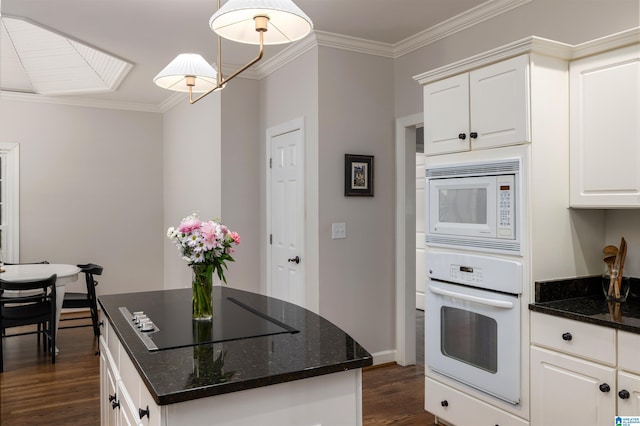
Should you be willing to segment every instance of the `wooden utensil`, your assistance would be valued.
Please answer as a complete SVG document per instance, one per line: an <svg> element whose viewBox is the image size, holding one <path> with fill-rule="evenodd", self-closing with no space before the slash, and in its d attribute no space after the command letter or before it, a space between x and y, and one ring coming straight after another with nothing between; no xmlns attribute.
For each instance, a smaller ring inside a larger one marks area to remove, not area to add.
<svg viewBox="0 0 640 426"><path fill-rule="evenodd" d="M622 281L623 275L623 271L627 250L627 245L626 240L622 236L619 252L619 258L618 271L618 275L616 280L615 289L614 288L616 300L620 298L620 292Z"/></svg>
<svg viewBox="0 0 640 426"><path fill-rule="evenodd" d="M603 261L607 264L610 280L609 286L607 294L610 296L614 294L615 280L613 273L613 268L616 262L618 253L619 251L617 247L612 245L604 246L603 253L604 256Z"/></svg>

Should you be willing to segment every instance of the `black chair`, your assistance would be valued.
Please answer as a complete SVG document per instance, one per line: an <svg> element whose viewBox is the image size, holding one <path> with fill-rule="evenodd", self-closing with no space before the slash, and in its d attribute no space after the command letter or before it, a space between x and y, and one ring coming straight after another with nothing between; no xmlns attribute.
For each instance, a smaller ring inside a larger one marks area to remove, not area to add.
<svg viewBox="0 0 640 426"><path fill-rule="evenodd" d="M87 292L65 292L62 308L88 308L90 312L90 316L85 316L61 319L61 321L73 321L85 319L91 319L91 324L82 324L58 327L62 329L69 328L85 327L92 326L96 337L100 336L100 331L98 323L98 317L97 300L95 288L98 284L93 275L101 275L103 270L102 266L91 263L87 264L79 264L77 265L85 275L86 286Z"/></svg>
<svg viewBox="0 0 640 426"><path fill-rule="evenodd" d="M42 334L44 338L44 351L50 350L51 360L55 364L56 332L56 281L57 277L54 273L48 279L28 281L7 281L0 279L0 329L3 333L2 342L0 342L0 372L3 372L3 357L2 348L4 339L14 336L38 333L38 343ZM9 334L4 333L6 329L26 325L38 325L38 331ZM24 293L8 295L6 291L20 291Z"/></svg>

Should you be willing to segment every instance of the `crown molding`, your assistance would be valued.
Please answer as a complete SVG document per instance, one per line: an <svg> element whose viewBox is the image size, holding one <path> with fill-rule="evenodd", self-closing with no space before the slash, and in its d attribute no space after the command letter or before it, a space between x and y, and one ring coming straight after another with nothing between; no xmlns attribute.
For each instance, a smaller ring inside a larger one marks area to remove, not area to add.
<svg viewBox="0 0 640 426"><path fill-rule="evenodd" d="M640 27L636 27L631 29L582 43L574 46L571 59L576 59L614 49L634 44L640 43Z"/></svg>
<svg viewBox="0 0 640 426"><path fill-rule="evenodd" d="M23 101L41 103L55 104L71 106L102 108L124 110L158 113L162 112L160 107L154 105L123 102L117 102L102 100L96 100L85 98L61 97L46 96L35 94L15 92L5 91L0 91L0 99L14 101Z"/></svg>
<svg viewBox="0 0 640 426"><path fill-rule="evenodd" d="M311 33L301 40L295 43L290 45L282 50L274 56L258 64L255 68L255 73L260 77L257 79L262 79L278 69L291 62L305 53L317 46L316 35L316 31L312 31Z"/></svg>
<svg viewBox="0 0 640 426"><path fill-rule="evenodd" d="M576 45L572 45L534 36L525 38L505 45L426 72L412 77L423 85L460 73L469 71L473 69L526 53L535 53L568 61L618 48L640 43L640 26L632 29L627 30L597 39Z"/></svg>
<svg viewBox="0 0 640 426"><path fill-rule="evenodd" d="M395 56L393 45L386 43L379 42L327 32L321 31L315 31L316 38L318 46L328 47L345 50L353 52L385 57L390 58L394 58Z"/></svg>
<svg viewBox="0 0 640 426"><path fill-rule="evenodd" d="M436 25L393 45L394 55L394 59L418 49L459 32L518 7L533 1L531 0L490 0L465 12Z"/></svg>
<svg viewBox="0 0 640 426"><path fill-rule="evenodd" d="M497 62L526 53L534 52L562 59L570 59L572 48L570 45L534 36L522 39L481 53L426 72L413 77L413 79L424 85L447 77Z"/></svg>

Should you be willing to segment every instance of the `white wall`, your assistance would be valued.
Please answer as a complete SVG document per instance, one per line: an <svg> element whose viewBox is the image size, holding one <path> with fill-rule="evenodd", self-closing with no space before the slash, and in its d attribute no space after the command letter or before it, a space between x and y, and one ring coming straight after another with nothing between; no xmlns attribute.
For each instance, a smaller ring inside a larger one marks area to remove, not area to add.
<svg viewBox="0 0 640 426"><path fill-rule="evenodd" d="M319 297L318 266L319 262L318 247L318 180L324 177L319 175L318 148L318 57L317 48L313 48L272 73L260 81L259 98L260 128L260 217L260 234L266 238L268 227L266 221L266 166L267 162L266 141L266 130L303 116L305 123L305 177L306 253L302 256L305 263L306 307L318 313ZM266 293L266 264L267 260L266 245L260 245L261 273L261 290Z"/></svg>
<svg viewBox="0 0 640 426"><path fill-rule="evenodd" d="M324 47L319 50L319 161L320 175L319 198L320 290L320 313L349 333L371 353L394 348L395 285L394 280L395 226L394 133L393 89L390 83L393 78L393 60L386 58ZM344 197L344 158L345 154L374 155L374 197ZM346 223L347 239L331 239L331 225L334 221Z"/></svg>
<svg viewBox="0 0 640 426"><path fill-rule="evenodd" d="M122 293L162 288L162 153L161 114L7 100L6 96L0 103L0 141L20 143L20 262L47 260L53 263L96 263L105 267L97 289L98 294ZM70 288L80 288L81 280Z"/></svg>
<svg viewBox="0 0 640 426"><path fill-rule="evenodd" d="M260 247L265 241L260 231L260 194L262 179L260 172L261 133L259 129L259 81L237 78L222 91L222 140L221 149L222 219L230 228L240 234L241 242L234 255L235 262L228 264L229 271L226 275L229 286L255 292L260 292Z"/></svg>
<svg viewBox="0 0 640 426"><path fill-rule="evenodd" d="M206 220L220 218L222 213L221 200L221 143L220 92L214 92L191 106L186 98L163 115L162 132L164 159L162 166L164 182L164 205L158 209L157 214L164 217L163 229L159 230L164 239L162 243L164 250L164 289L191 287L191 272L176 246L166 237L166 230L171 226L177 226L183 218L197 211L201 219Z"/></svg>

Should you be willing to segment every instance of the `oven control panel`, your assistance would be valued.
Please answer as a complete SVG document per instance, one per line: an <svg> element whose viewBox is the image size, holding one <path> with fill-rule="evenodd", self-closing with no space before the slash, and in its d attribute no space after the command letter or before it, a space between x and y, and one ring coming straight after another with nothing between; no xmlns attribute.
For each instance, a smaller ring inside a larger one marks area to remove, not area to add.
<svg viewBox="0 0 640 426"><path fill-rule="evenodd" d="M523 286L522 262L489 256L465 254L457 252L441 251L426 251L426 260L427 278L437 281L446 281L452 283L463 284L485 289L514 294L521 294Z"/></svg>
<svg viewBox="0 0 640 426"><path fill-rule="evenodd" d="M450 268L450 279L455 282L467 283L479 285L483 283L483 272L482 268L476 267L464 266L460 265L452 264Z"/></svg>

